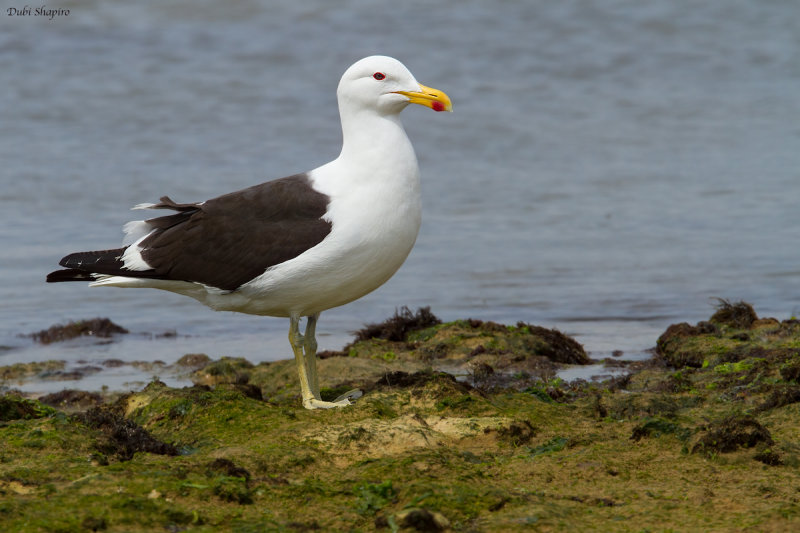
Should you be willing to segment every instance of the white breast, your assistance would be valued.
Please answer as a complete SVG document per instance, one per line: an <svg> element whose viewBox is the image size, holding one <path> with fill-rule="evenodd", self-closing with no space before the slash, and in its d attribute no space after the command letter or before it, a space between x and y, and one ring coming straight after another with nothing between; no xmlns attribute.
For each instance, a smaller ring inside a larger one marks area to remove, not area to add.
<svg viewBox="0 0 800 533"><path fill-rule="evenodd" d="M405 176L403 180L383 181L374 179L356 184L333 179L340 174L333 163L312 172L310 176L316 187L331 197L327 217L332 223L332 231L319 245L291 260L271 268L262 275L235 291L247 301L237 298L236 311L274 316L307 315L345 304L361 297L382 285L399 269L414 245L421 223L421 206L417 171Z"/></svg>
<svg viewBox="0 0 800 533"><path fill-rule="evenodd" d="M407 136L398 122L383 128L383 136L394 134L394 138L383 138L378 144L391 150L358 150L358 160L344 150L339 158L309 173L314 188L329 196L330 201L325 218L332 223L332 231L321 243L298 257L269 269L262 275L237 290L238 297L229 298L226 304L208 301L213 307L273 316L308 315L351 302L374 290L387 281L402 265L414 245L421 223L421 207L419 174L416 157Z"/></svg>

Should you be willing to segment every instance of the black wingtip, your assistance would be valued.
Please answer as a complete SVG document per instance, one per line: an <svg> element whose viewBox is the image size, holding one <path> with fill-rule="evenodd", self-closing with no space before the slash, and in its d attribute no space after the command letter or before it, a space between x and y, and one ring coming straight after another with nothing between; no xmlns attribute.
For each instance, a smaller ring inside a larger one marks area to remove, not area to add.
<svg viewBox="0 0 800 533"><path fill-rule="evenodd" d="M78 281L94 281L95 277L91 273L76 269L66 269L62 270L59 270L49 273L46 278L46 282L51 283L57 282Z"/></svg>

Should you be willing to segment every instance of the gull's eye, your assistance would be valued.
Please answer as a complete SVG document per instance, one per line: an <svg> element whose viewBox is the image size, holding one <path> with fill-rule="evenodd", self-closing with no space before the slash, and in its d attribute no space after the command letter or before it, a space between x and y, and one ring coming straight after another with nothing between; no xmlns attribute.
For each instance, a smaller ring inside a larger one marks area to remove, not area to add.
<svg viewBox="0 0 800 533"><path fill-rule="evenodd" d="M380 81L385 79L386 75L380 72L377 72L373 74L373 78L376 80Z"/></svg>

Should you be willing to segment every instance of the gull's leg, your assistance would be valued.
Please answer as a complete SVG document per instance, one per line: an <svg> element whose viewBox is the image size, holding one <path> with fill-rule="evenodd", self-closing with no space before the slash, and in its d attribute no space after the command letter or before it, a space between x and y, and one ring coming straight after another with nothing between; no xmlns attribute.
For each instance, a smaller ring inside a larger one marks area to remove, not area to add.
<svg viewBox="0 0 800 533"><path fill-rule="evenodd" d="M316 370L316 349L315 328L318 315L314 315L309 318L305 336L299 332L299 316L291 316L290 323L289 340L293 350L298 370L303 406L307 409L342 407L352 404L348 399L359 397L348 394L332 402L321 401L319 394L319 388Z"/></svg>
<svg viewBox="0 0 800 533"><path fill-rule="evenodd" d="M306 364L304 356L304 339L299 330L299 316L292 315L290 319L289 341L293 350L298 370L303 405L308 409L314 409L311 405L316 398L310 388Z"/></svg>
<svg viewBox="0 0 800 533"><path fill-rule="evenodd" d="M305 358L308 378L310 387L316 399L321 399L316 365L317 361L316 355L317 349L317 344L315 336L315 330L317 321L319 317L319 312L318 314L307 316L308 320L304 337L305 341ZM330 403L336 406L343 406L351 404L351 400L355 400L359 398L364 394L360 389L353 389L339 396Z"/></svg>
<svg viewBox="0 0 800 533"><path fill-rule="evenodd" d="M316 360L317 344L315 336L315 330L317 321L319 317L319 313L307 317L307 323L304 338L304 348L306 369L310 388L315 398L320 399L320 390L316 364Z"/></svg>

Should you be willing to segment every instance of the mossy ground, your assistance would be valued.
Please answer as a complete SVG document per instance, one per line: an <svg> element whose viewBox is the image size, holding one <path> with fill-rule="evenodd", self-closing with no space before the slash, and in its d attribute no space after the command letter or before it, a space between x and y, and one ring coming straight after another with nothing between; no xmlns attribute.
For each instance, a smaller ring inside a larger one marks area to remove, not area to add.
<svg viewBox="0 0 800 533"><path fill-rule="evenodd" d="M347 409L308 412L300 407L290 363L255 365L235 359L212 362L195 374L198 386L175 390L155 381L140 392L121 397L99 408L104 416L72 415L11 395L4 396L0 436L0 529L6 531L364 531L401 529L471 531L788 531L800 528L800 395L797 390L800 331L793 323L755 321L745 329L696 327L690 336L661 338L662 355L623 383L567 385L556 380L478 384L479 389L430 368L439 359L468 360L496 350L495 367L505 358L526 362L536 354L519 352L526 343L511 344L520 327L505 328L512 340L460 323L409 333L404 341L362 340L348 356L322 359L319 372L330 394L356 383L366 395ZM667 346L676 353L691 350L702 356L699 366L669 368ZM739 343L752 343L732 357L717 347L732 339ZM464 338L465 344L453 342L447 328ZM173 446L145 448L148 439ZM179 455L161 454L172 447Z"/></svg>

